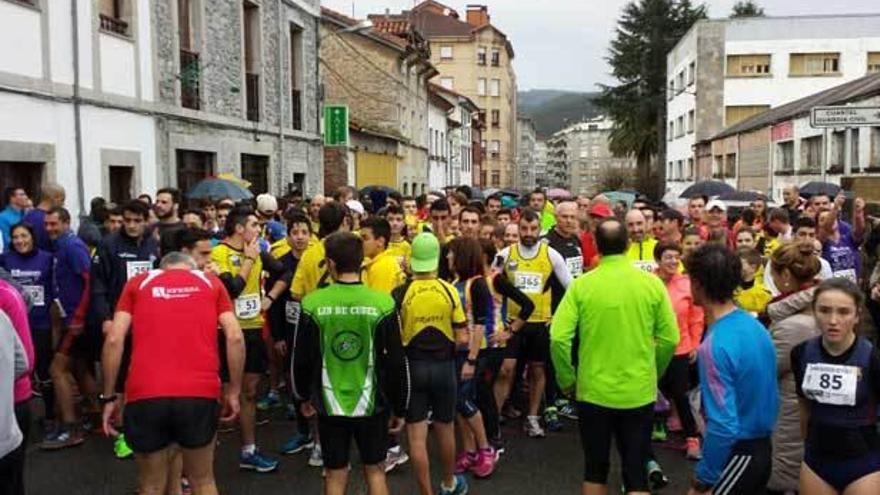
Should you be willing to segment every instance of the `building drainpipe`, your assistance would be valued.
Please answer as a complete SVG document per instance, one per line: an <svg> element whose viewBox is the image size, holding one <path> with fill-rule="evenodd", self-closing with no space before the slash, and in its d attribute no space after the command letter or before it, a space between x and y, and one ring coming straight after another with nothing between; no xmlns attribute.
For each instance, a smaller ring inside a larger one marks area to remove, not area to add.
<svg viewBox="0 0 880 495"><path fill-rule="evenodd" d="M81 119L80 108L80 71L79 48L79 32L78 19L77 0L71 0L73 63L74 78L72 103L73 105L75 133L75 148L76 164L77 182L78 204L81 215L86 214L84 195L84 180Z"/></svg>
<svg viewBox="0 0 880 495"><path fill-rule="evenodd" d="M315 28L314 32L315 44L315 89L316 121L315 133L321 137L321 127L323 96L323 91L321 91L322 84L320 78L320 30L321 16L319 14L315 16ZM322 169L320 180L323 190L324 178ZM323 151L319 154L319 158L323 163ZM308 161L306 164L306 172L308 172ZM347 152L346 154L346 168L347 166ZM348 143L349 148L352 143ZM321 140L322 145L323 147L323 140Z"/></svg>
<svg viewBox="0 0 880 495"><path fill-rule="evenodd" d="M284 135L283 128L284 116L283 65L283 21L282 0L277 0L278 16L277 29L278 27L277 68L278 96L278 139L279 143L278 176L279 179L278 190L283 192L285 187L284 182Z"/></svg>

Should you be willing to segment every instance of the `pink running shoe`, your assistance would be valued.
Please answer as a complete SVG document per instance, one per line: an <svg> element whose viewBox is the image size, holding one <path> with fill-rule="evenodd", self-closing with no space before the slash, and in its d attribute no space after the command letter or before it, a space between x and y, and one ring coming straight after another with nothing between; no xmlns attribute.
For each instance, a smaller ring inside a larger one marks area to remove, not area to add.
<svg viewBox="0 0 880 495"><path fill-rule="evenodd" d="M466 452L462 452L457 455L456 459L455 468L455 474L462 474L470 470L475 464L477 459L473 453Z"/></svg>
<svg viewBox="0 0 880 495"><path fill-rule="evenodd" d="M493 473L499 457L498 451L491 447L479 450L476 461L471 468L471 472L478 478L487 478Z"/></svg>

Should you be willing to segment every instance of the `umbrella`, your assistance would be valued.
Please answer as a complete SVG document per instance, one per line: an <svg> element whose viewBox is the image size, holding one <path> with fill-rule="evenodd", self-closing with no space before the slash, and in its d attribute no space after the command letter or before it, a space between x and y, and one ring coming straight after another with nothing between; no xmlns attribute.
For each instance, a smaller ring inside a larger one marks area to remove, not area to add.
<svg viewBox="0 0 880 495"><path fill-rule="evenodd" d="M703 195L709 197L718 196L727 193L736 191L735 188L724 182L712 180L703 181L697 182L685 189L679 196L683 198L689 198L693 196Z"/></svg>
<svg viewBox="0 0 880 495"><path fill-rule="evenodd" d="M765 195L756 191L733 191L719 195L717 199L727 202L727 201L746 202L751 202L759 199L768 202L769 198Z"/></svg>
<svg viewBox="0 0 880 495"><path fill-rule="evenodd" d="M371 185L361 188L359 192L361 196L370 196L374 191L378 191L382 192L386 195L397 190L389 186L381 185Z"/></svg>
<svg viewBox="0 0 880 495"><path fill-rule="evenodd" d="M837 185L829 182L811 181L802 185L799 189L800 196L807 199L815 195L827 195L833 199L839 192L841 188Z"/></svg>
<svg viewBox="0 0 880 495"><path fill-rule="evenodd" d="M547 198L552 199L571 198L571 193L567 190L560 188L551 188L546 191Z"/></svg>
<svg viewBox="0 0 880 495"><path fill-rule="evenodd" d="M600 194L607 198L611 203L613 205L621 201L626 202L628 209L635 200L637 196L635 193L626 191L607 191Z"/></svg>
<svg viewBox="0 0 880 495"><path fill-rule="evenodd" d="M247 189L236 183L229 180L216 177L210 177L200 181L186 193L187 198L192 199L198 199L207 198L215 200L229 198L235 201L253 198L253 194Z"/></svg>

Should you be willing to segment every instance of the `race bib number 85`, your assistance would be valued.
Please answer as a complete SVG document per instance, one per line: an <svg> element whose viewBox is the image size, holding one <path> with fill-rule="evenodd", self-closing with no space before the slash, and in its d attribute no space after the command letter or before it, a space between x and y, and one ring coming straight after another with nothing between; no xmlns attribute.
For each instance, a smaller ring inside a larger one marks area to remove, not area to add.
<svg viewBox="0 0 880 495"><path fill-rule="evenodd" d="M537 294L542 292L543 287L541 274L533 272L515 272L514 285L525 294Z"/></svg>
<svg viewBox="0 0 880 495"><path fill-rule="evenodd" d="M807 365L802 385L803 392L809 398L823 404L855 406L856 402L857 383L859 371L859 367L818 363L811 363Z"/></svg>

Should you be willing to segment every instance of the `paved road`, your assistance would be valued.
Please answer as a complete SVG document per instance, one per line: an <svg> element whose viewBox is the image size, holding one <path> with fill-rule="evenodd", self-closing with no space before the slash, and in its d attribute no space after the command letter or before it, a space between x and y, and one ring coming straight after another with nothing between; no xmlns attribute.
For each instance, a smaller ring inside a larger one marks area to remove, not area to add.
<svg viewBox="0 0 880 495"><path fill-rule="evenodd" d="M529 439L510 425L505 431L509 446L491 480L472 480L470 494L486 494L525 495L579 493L582 468L582 455L574 423L567 423L564 431L551 434L545 439ZM58 452L42 452L32 445L28 457L27 478L29 494L106 495L130 495L136 492L135 466L131 460L117 461L112 455L112 445L108 439L92 436L83 446ZM303 454L282 458L279 471L268 474L241 473L237 467L238 438L236 433L221 433L215 468L221 493L239 495L320 494L320 469L307 466L307 455ZM680 453L655 446L656 455L673 482L661 493L680 494L685 492L692 466ZM258 438L263 449L270 452L275 451L294 428L279 412L269 424L258 428ZM388 475L392 494L413 494L417 492L409 464ZM348 493L355 494L367 493L358 471L354 470ZM619 483L616 458L610 480Z"/></svg>

